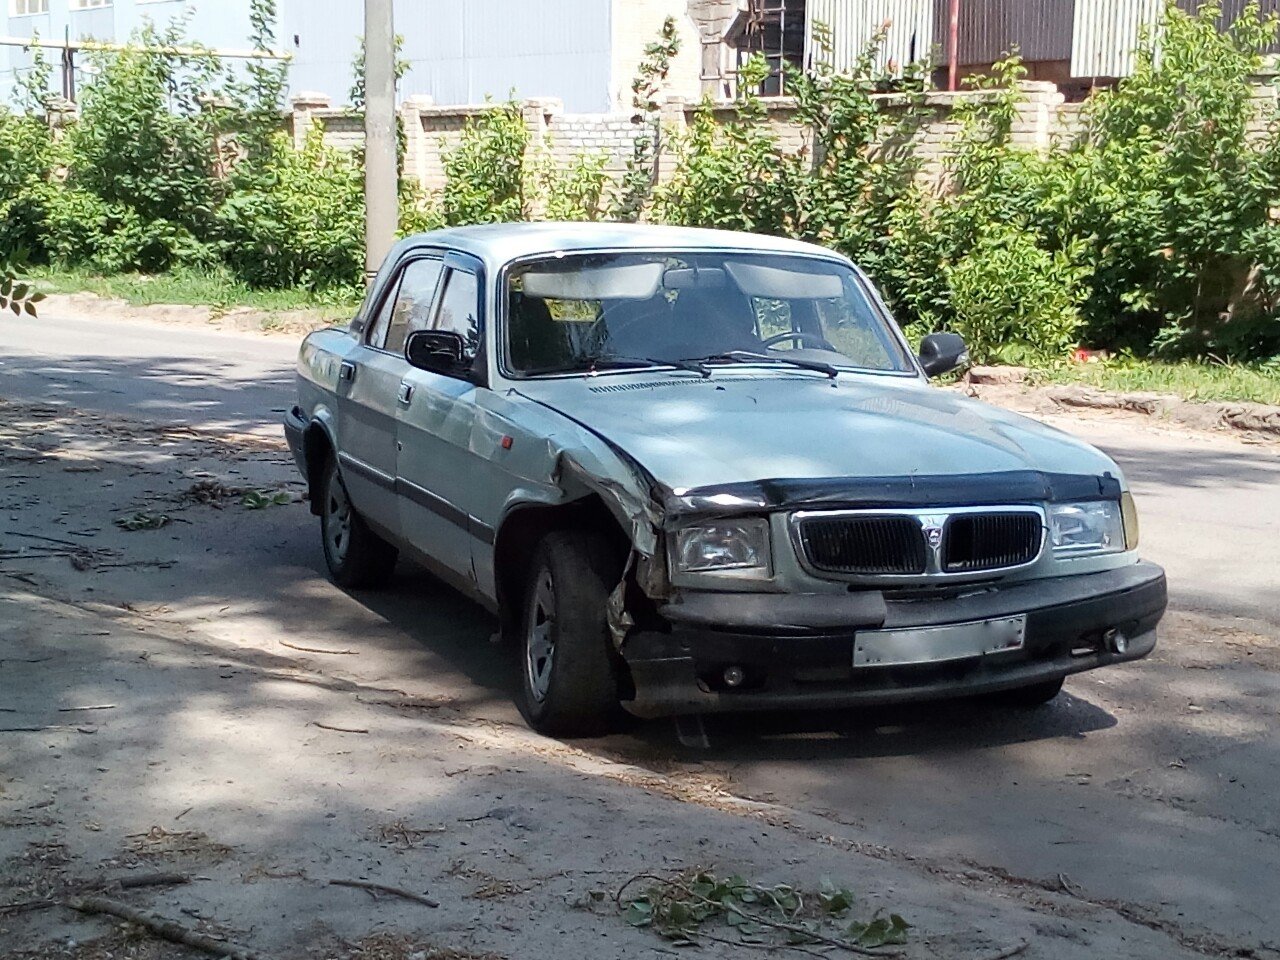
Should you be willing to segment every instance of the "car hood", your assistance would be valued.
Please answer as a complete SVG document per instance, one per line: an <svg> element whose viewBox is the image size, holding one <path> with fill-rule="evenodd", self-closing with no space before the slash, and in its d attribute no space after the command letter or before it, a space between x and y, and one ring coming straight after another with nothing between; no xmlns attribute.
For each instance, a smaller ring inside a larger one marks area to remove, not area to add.
<svg viewBox="0 0 1280 960"><path fill-rule="evenodd" d="M581 424L623 450L668 489L678 491L775 479L938 478L1014 472L1122 477L1114 462L1092 446L1036 421L931 386L914 378L845 374L834 380L806 372L718 371L709 378L684 373L611 376L531 381L519 385L519 393Z"/></svg>

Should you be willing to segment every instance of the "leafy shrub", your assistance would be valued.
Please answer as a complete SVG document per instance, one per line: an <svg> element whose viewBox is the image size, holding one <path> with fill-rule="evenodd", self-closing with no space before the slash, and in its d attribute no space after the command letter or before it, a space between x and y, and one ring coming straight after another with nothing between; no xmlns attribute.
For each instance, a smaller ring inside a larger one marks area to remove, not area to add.
<svg viewBox="0 0 1280 960"><path fill-rule="evenodd" d="M519 103L511 102L483 111L465 122L459 145L444 155L443 164L447 181L441 201L443 220L450 225L497 223L527 219L528 213L525 192L525 156L530 138Z"/></svg>
<svg viewBox="0 0 1280 960"><path fill-rule="evenodd" d="M180 57L159 51L183 43L181 19L162 33L147 25L135 37L137 44L123 51L95 56L99 74L83 91L80 120L70 130L68 186L94 194L106 204L110 213L104 225L104 241L120 231L101 251L102 263L120 264L120 268L163 269L180 257L188 256L210 232L224 187L212 172L216 122L214 114L202 107L222 69L214 57Z"/></svg>
<svg viewBox="0 0 1280 960"><path fill-rule="evenodd" d="M223 257L239 279L252 287L302 286L313 289L353 287L363 278L363 172L352 157L323 144L323 128L318 124L310 130L302 150L297 151L283 134L272 139L269 156L262 161L260 184L244 188L227 199L218 212Z"/></svg>
<svg viewBox="0 0 1280 960"><path fill-rule="evenodd" d="M767 122L767 107L756 91L771 69L759 54L742 66L739 76L739 95L728 118L719 116L719 109L708 97L702 101L687 132L676 147L676 166L672 180L655 191L655 218L683 225L752 231L780 235L788 233L789 212L795 208L790 186L796 158L784 152Z"/></svg>
<svg viewBox="0 0 1280 960"><path fill-rule="evenodd" d="M1062 359L1077 343L1082 320L1078 307L1084 295L1080 284L1085 271L1073 264L1067 253L1050 253L1037 245L1034 235L1018 227L994 223L984 226L973 249L945 270L954 318L950 328L964 336L972 359L980 363L996 361L1018 363Z"/></svg>
<svg viewBox="0 0 1280 960"><path fill-rule="evenodd" d="M1277 142L1257 143L1248 129L1259 104L1252 100L1251 77L1260 71L1263 51L1276 35L1276 18L1261 19L1257 3L1250 3L1229 29L1219 31L1220 4L1208 3L1192 16L1169 5L1158 46L1149 39L1139 49L1135 73L1113 90L1096 95L1088 107L1086 139L1073 151L1074 181L1061 207L1072 212L1074 232L1086 242L1094 292L1086 309L1089 339L1102 344L1179 353L1200 353L1234 337L1229 321L1275 311L1280 293L1280 264L1270 212L1280 198ZM1240 302L1253 279L1254 303Z"/></svg>
<svg viewBox="0 0 1280 960"><path fill-rule="evenodd" d="M625 222L634 222L642 216L658 183L663 134L661 119L661 105L658 99L674 58L678 55L680 44L675 18L669 16L664 19L658 39L645 47L644 54L631 86L633 115L632 124L637 128L631 156L627 158L626 167L612 211L613 218Z"/></svg>
<svg viewBox="0 0 1280 960"><path fill-rule="evenodd" d="M29 198L48 178L51 164L52 142L47 125L33 116L13 113L0 106L0 252L25 248L31 251L40 251L38 211L34 210Z"/></svg>
<svg viewBox="0 0 1280 960"><path fill-rule="evenodd" d="M596 221L603 217L608 206L611 180L607 170L608 154L583 152L577 155L566 169L560 170L551 162L542 163L534 171L534 188L543 202L543 214L548 221Z"/></svg>

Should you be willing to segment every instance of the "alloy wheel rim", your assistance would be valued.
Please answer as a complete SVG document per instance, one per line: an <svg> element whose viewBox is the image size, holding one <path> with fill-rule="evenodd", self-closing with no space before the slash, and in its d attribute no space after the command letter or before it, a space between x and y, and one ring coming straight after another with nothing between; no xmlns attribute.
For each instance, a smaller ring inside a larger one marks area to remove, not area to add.
<svg viewBox="0 0 1280 960"><path fill-rule="evenodd" d="M330 554L334 561L339 564L343 562L349 547L352 521L352 514L350 502L340 478L336 474L329 488L326 503L326 524L327 544L330 550Z"/></svg>
<svg viewBox="0 0 1280 960"><path fill-rule="evenodd" d="M550 684L555 652L555 602L554 591L550 571L542 570L531 596L525 647L525 664L526 678L531 694L539 704L545 700Z"/></svg>

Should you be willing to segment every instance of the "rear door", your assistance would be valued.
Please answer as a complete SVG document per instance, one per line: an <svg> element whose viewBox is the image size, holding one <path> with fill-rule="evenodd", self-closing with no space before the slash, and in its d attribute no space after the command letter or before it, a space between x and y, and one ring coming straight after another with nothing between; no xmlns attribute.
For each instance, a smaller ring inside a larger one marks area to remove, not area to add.
<svg viewBox="0 0 1280 960"><path fill-rule="evenodd" d="M480 262L453 252L446 257L446 269L426 328L456 332L464 338L466 369L455 376L411 368L404 378L400 391L398 434L400 449L397 463L402 539L461 578L473 583L472 538L484 530L471 515L478 485L487 481L490 464L472 453L472 435L475 428L477 392L485 389L482 304L483 278Z"/></svg>
<svg viewBox="0 0 1280 960"><path fill-rule="evenodd" d="M441 258L416 255L405 258L387 285L381 301L374 307L360 347L341 365L339 388L340 434L338 441L342 475L356 509L375 526L394 537L400 534L395 482L397 453L397 393L409 366L404 357L404 342L410 329L425 322L442 269Z"/></svg>

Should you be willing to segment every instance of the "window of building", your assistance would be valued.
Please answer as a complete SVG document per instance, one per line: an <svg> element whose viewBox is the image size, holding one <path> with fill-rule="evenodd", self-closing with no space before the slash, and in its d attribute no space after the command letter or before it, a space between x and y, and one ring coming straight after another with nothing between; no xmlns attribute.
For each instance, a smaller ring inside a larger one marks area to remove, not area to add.
<svg viewBox="0 0 1280 960"><path fill-rule="evenodd" d="M725 43L737 51L739 65L757 54L763 55L771 70L758 92L765 96L780 96L786 93L785 67L789 64L796 67L803 66L805 47L806 0L749 0L746 9L742 10L725 35Z"/></svg>
<svg viewBox="0 0 1280 960"><path fill-rule="evenodd" d="M44 14L48 12L48 0L11 0L11 16L20 16Z"/></svg>
<svg viewBox="0 0 1280 960"><path fill-rule="evenodd" d="M112 0L72 0L71 5L71 10L81 10L108 7L112 5Z"/></svg>

